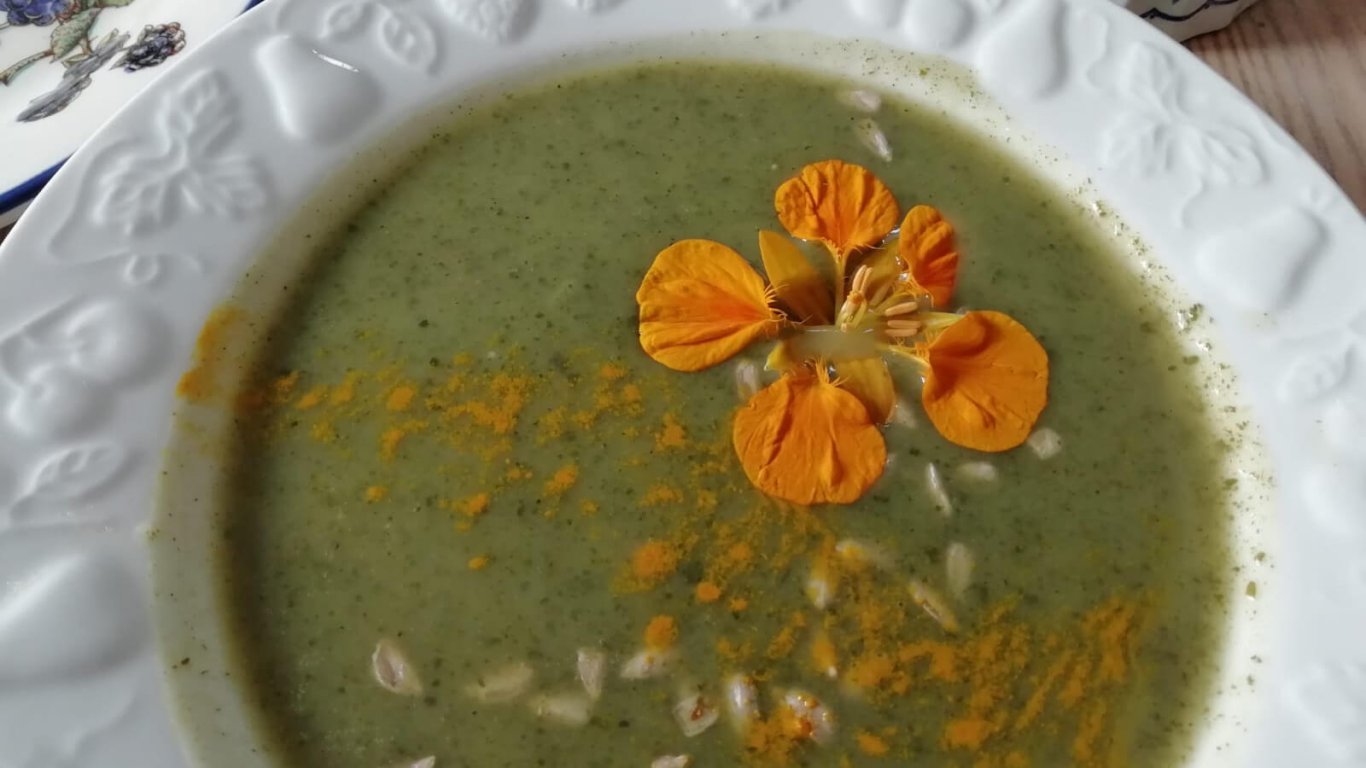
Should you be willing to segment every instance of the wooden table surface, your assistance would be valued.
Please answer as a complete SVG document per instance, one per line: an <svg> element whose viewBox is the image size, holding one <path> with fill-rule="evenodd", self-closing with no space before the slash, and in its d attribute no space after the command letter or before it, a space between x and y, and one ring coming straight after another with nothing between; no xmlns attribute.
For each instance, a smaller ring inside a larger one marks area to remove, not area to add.
<svg viewBox="0 0 1366 768"><path fill-rule="evenodd" d="M1189 41L1189 47L1202 59L1248 95L1291 133L1334 177L1361 211L1366 211L1366 0L1261 0L1226 29Z"/></svg>
<svg viewBox="0 0 1366 768"><path fill-rule="evenodd" d="M1226 29L1189 41L1189 46L1197 55L1246 94L1282 125L1338 182L1361 211L1366 211L1366 0L1261 0Z"/></svg>

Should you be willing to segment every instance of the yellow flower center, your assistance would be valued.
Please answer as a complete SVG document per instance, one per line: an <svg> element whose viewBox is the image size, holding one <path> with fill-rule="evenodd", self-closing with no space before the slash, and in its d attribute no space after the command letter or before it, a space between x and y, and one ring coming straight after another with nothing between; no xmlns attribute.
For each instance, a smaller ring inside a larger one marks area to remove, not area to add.
<svg viewBox="0 0 1366 768"><path fill-rule="evenodd" d="M917 316L921 310L921 303L891 290L882 290L869 297L869 285L873 272L871 268L865 265L857 269L851 281L849 292L839 311L836 322L840 330L846 333L872 329L879 330L889 340L900 341L914 337L924 329L925 325Z"/></svg>

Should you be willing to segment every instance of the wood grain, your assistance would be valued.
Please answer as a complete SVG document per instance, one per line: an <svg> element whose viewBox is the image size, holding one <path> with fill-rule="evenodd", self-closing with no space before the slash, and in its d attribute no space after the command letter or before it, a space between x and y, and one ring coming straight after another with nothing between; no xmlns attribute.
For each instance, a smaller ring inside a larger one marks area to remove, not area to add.
<svg viewBox="0 0 1366 768"><path fill-rule="evenodd" d="M1194 53L1249 96L1285 128L1335 178L1360 210L1366 210L1366 0L1262 0L1226 29L1190 41L1189 46ZM7 230L0 230L1 241Z"/></svg>
<svg viewBox="0 0 1366 768"><path fill-rule="evenodd" d="M1288 131L1335 178L1360 210L1366 210L1366 0L1262 0L1226 29L1189 41L1193 52L1251 98Z"/></svg>

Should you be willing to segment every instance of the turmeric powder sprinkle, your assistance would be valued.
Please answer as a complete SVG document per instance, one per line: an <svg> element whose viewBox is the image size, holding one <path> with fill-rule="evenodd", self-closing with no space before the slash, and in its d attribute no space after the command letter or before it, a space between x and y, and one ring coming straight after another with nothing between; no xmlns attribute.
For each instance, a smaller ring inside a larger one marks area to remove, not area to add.
<svg viewBox="0 0 1366 768"><path fill-rule="evenodd" d="M661 58L601 67L445 109L459 121L426 127L434 140L334 185L338 205L306 206L195 341L163 318L157 304L238 272L210 242L191 252L76 251L54 240L44 271L141 283L66 303L20 296L31 317L0 339L0 417L19 434L0 465L0 523L41 544L43 522L102 523L98 500L158 457L113 435L155 390L155 370L182 357L179 429L167 491L199 493L210 520L240 681L265 729L284 733L292 761L331 768L582 765L604 768L1169 768L1196 747L1207 713L1234 727L1221 703L1270 677L1238 644L1248 582L1266 593L1277 563L1252 560L1264 531L1231 536L1260 473L1238 465L1257 436L1207 398L1228 389L1197 308L1175 311L1180 292L1117 219L1079 206L1091 192L1060 187L930 107L979 101L968 73L862 43L791 40L784 58L821 60L861 82L750 64ZM356 102L319 105L355 136L383 125L350 106L393 101L371 85L450 72L458 47L494 68L501 50L451 28L453 17L538 42L557 23L588 23L563 3L356 1L300 15L309 32L280 49L342 56L380 43L390 62L350 77ZM247 163L228 103L256 75L226 72L184 92L162 128L185 133L180 106L199 115L199 177L175 176L167 205L202 209L149 246L255 200L253 174L289 203L269 161L311 142L288 142ZM1069 2L859 0L860 15L883 16L892 37L932 37L969 57L1008 50L1023 26L1074 50L1091 18ZM1209 106L1164 80L1163 56L1133 55L1111 35L1125 62L1091 67L1099 86L1162 92L1161 108ZM1183 162L1199 131L1106 133L1114 159ZM106 172L78 216L123 229L139 179ZM1220 207L1219 181L1256 157L1216 157L1191 217ZM1287 339L1316 332L1315 313L1281 311L1268 318ZM603 24L631 24L648 3L573 0L572 6L613 6ZM811 18L837 2L729 1ZM1301 205L1265 184L1223 184L1256 189L1258 204ZM929 95L921 105L878 91L875 80ZM47 1L76 10L127 3ZM1003 24L1001 40L980 33L988 17ZM1323 287L1321 263L1299 293ZM327 125L300 128L323 145ZM757 50L746 35L725 46Z"/></svg>
<svg viewBox="0 0 1366 768"><path fill-rule="evenodd" d="M663 425L656 436L656 450L678 449L686 446L686 431L673 413L665 413Z"/></svg>
<svg viewBox="0 0 1366 768"><path fill-rule="evenodd" d="M577 465L570 464L562 467L545 483L544 492L545 496L560 496L570 490L578 482L579 472Z"/></svg>
<svg viewBox="0 0 1366 768"><path fill-rule="evenodd" d="M697 584L695 591L696 600L700 603L714 603L720 599L722 592L720 588L714 583L708 581L704 581Z"/></svg>
<svg viewBox="0 0 1366 768"><path fill-rule="evenodd" d="M645 646L654 649L666 649L672 647L677 642L679 631L677 623L673 617L666 615L659 615L652 618L647 627L644 634Z"/></svg>
<svg viewBox="0 0 1366 768"><path fill-rule="evenodd" d="M875 734L861 730L856 734L856 738L859 749L866 755L877 757L885 756L890 751L890 747L884 739Z"/></svg>
<svg viewBox="0 0 1366 768"><path fill-rule="evenodd" d="M471 496L459 502L458 507L459 511L464 515L471 518L480 516L488 510L490 502L489 494L485 492L481 492Z"/></svg>
<svg viewBox="0 0 1366 768"><path fill-rule="evenodd" d="M394 388L390 391L386 399L386 407L389 411L400 412L408 410L412 404L417 392L412 386L405 385Z"/></svg>
<svg viewBox="0 0 1366 768"><path fill-rule="evenodd" d="M642 584L648 586L654 586L673 574L679 563L679 554L676 548L662 541L656 540L649 540L638 547L632 555L630 563L632 576Z"/></svg>
<svg viewBox="0 0 1366 768"><path fill-rule="evenodd" d="M244 318L243 311L229 305L214 309L201 330L194 347L192 367L182 375L177 386L177 394L192 402L203 402L216 395L220 386L219 377L223 375L224 357L230 344L233 333L239 329Z"/></svg>
<svg viewBox="0 0 1366 768"><path fill-rule="evenodd" d="M320 378L305 369L271 377L258 387L260 408L278 414L268 432L294 430L325 452L365 452L377 468L360 495L369 514L416 516L436 506L473 553L463 563L488 588L505 578L528 579L525 562L504 554L495 569L491 554L510 525L530 536L543 529L560 537L554 547L590 547L616 555L598 582L621 614L644 617L642 679L668 656L697 681L701 701L728 701L724 675L743 673L754 687L754 711L739 717L739 736L709 730L705 738L735 738L736 763L755 768L786 768L802 764L890 764L934 751L948 764L986 768L1038 768L1039 743L1056 744L1077 768L1116 768L1122 764L1124 703L1135 681L1154 598L1144 593L1120 592L1080 609L1075 619L1044 618L1007 593L989 602L949 591L912 551L850 556L851 541L863 547L863 520L756 495L735 460L731 435L711 429L663 386L642 387L640 375L624 363L593 364L558 384L569 396L543 403L542 375L510 361L488 369L472 357L424 379L396 364ZM416 484L435 490L424 499L405 467L438 467ZM789 699L820 708L818 716L783 702ZM567 577L592 589L592 571ZM594 446L592 455L563 450L575 444ZM604 641L596 635L578 641L589 647ZM797 684L821 696L792 693Z"/></svg>

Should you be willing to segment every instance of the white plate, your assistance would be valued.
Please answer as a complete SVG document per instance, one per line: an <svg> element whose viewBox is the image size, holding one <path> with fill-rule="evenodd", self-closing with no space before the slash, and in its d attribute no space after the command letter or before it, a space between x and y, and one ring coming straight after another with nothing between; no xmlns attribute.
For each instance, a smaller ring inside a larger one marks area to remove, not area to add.
<svg viewBox="0 0 1366 768"><path fill-rule="evenodd" d="M26 203L44 186L60 164L80 146L98 127L170 63L179 60L238 15L261 0L0 0L0 83L0 179L0 228L12 222Z"/></svg>
<svg viewBox="0 0 1366 768"><path fill-rule="evenodd" d="M172 663L193 655L191 695L222 706L217 743L250 768L253 742L223 665L203 518L187 506L159 522L154 546L181 548L199 564L159 571L153 600L146 534L178 379L209 309L226 297L250 260L328 175L428 106L521 71L574 66L563 54L615 43L613 56L717 51L855 75L940 107L1008 147L1081 200L1095 202L1097 227L1122 213L1184 292L1211 310L1219 355L1233 361L1241 387L1209 393L1218 402L1250 401L1278 481L1274 495L1265 476L1246 476L1239 489L1260 504L1236 525L1235 555L1242 574L1261 585L1256 605L1239 597L1218 692L1194 764L1333 767L1366 764L1366 442L1366 222L1327 176L1272 121L1171 41L1114 4L1084 0L541 0L294 0L273 3L245 17L141 94L65 166L0 249L0 709L0 765L174 768L187 760L168 707L158 633ZM835 45L777 33L798 30L942 53L970 67L1001 107L897 73L863 43Z"/></svg>
<svg viewBox="0 0 1366 768"><path fill-rule="evenodd" d="M22 17L26 23L12 23L0 17L0 56L0 73L9 73L8 85L0 90L0 146L15 149L0 167L0 228L11 224L28 203L50 179L60 165L104 120L135 94L164 63L192 49L243 10L256 6L261 0L198 0L190 4L173 0L39 0L45 6L36 10L60 12L55 18L39 12ZM1174 4L1163 0L1115 0L1179 40L1223 27L1257 0L1182 0ZM123 76L78 70L82 76L89 74L91 83L79 89L80 76L62 82L67 68L42 54L52 49L54 39L76 46L58 59L78 64L87 45L93 51L103 42L111 45L104 53L107 68L124 72ZM147 26L177 24L185 45L166 58L154 54L133 64L135 72L129 73L125 53L143 38L163 34L167 41L179 39L174 30L144 30ZM61 99L37 106L34 102L59 92L73 95L61 110L47 115ZM11 8L0 0L0 12ZM99 9L78 18L78 13Z"/></svg>

